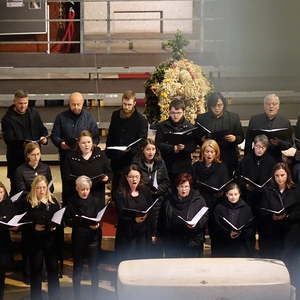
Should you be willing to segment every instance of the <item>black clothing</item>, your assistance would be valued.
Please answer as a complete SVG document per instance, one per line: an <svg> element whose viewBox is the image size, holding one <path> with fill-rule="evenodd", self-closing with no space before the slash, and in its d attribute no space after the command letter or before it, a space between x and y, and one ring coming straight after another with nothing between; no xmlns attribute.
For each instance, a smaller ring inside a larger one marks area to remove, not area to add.
<svg viewBox="0 0 300 300"><path fill-rule="evenodd" d="M195 190L191 190L189 195L183 199L177 195L177 191L170 190L166 197L161 210L161 214L159 220L159 236L162 240L163 247L165 252L165 257L197 257L201 256L203 252L204 232L203 228L207 220L207 216L203 216L202 218L194 228L190 228L177 216L180 216L186 220L191 220L202 207L206 206L204 198Z"/></svg>
<svg viewBox="0 0 300 300"><path fill-rule="evenodd" d="M261 207L265 208L269 208L273 210L278 210L282 208L282 203L285 208L284 214L288 215L281 220L273 221L271 213L265 213L262 209L259 223L260 231L260 248L261 256L265 258L271 258L280 259L284 261L290 273L293 285L299 288L300 284L299 270L300 268L300 259L299 255L300 251L300 190L299 186L295 186L286 190L281 194L278 188L275 184L265 189L262 200Z"/></svg>
<svg viewBox="0 0 300 300"><path fill-rule="evenodd" d="M80 114L75 114L69 109L64 111L57 115L52 129L51 138L53 143L59 150L60 158L61 162L63 162L67 153L70 151L61 149L60 145L63 141L67 143L71 148L74 148L76 139L80 136L80 132L83 130L88 130L91 134L93 138L93 143L98 144L100 140L99 134L99 130L95 119L91 113L87 110L83 109Z"/></svg>
<svg viewBox="0 0 300 300"><path fill-rule="evenodd" d="M167 138L167 134L177 132L181 132L193 128L193 125L190 123L183 117L179 122L175 123L170 118L160 123L159 123L156 134L156 139L155 139L157 146L160 150L162 156L166 164L170 179L173 180L178 174L186 172L191 173L192 171L191 154L196 148L196 143L192 142L186 145L185 144L185 148L177 153L175 153L173 144L168 143Z"/></svg>
<svg viewBox="0 0 300 300"><path fill-rule="evenodd" d="M99 201L102 206L104 206L105 200L105 183L100 181L100 177L92 179L93 176L94 177L103 174L107 175L109 178L111 175L111 170L109 165L109 161L104 153L99 147L94 147L91 157L87 160L83 158L81 152L77 151L71 151L67 156L64 165L64 174L65 190L69 200L71 201L73 197L77 195L75 182L77 178L82 175L85 175L91 178L92 182L91 194Z"/></svg>
<svg viewBox="0 0 300 300"><path fill-rule="evenodd" d="M212 132L219 131L228 131L228 135L229 134L236 136L236 142L229 142L224 139L216 140L219 146L221 151L221 159L227 166L230 176L237 167L239 155L238 144L242 143L244 139L244 135L240 120L239 115L235 113L227 111L224 111L222 115L218 117L214 115L210 110L208 112L198 115L196 121L197 122L207 128Z"/></svg>
<svg viewBox="0 0 300 300"><path fill-rule="evenodd" d="M251 153L253 139L252 130L258 129L271 129L288 128L292 131L291 125L288 119L280 115L276 115L273 119L269 119L265 113L263 113L251 117L247 131L246 137L245 150L245 154ZM276 162L281 161L281 150L286 150L292 146L292 135L286 140L281 140L279 145L275 146L271 144L268 148L267 152L272 155Z"/></svg>
<svg viewBox="0 0 300 300"><path fill-rule="evenodd" d="M236 203L232 203L225 199L216 206L213 214L214 216L214 226L213 224L214 240L215 244L212 252L212 256L217 257L247 257L251 256L252 251L251 247L252 245L251 238L253 234L253 227L251 222L240 231L240 235L233 239L230 235L231 231L235 231L228 226L227 226L222 217L226 218L230 222L235 226L238 227L248 223L253 217L253 215L250 207L241 199Z"/></svg>
<svg viewBox="0 0 300 300"><path fill-rule="evenodd" d="M145 258L147 257L147 253L151 242L151 236L154 236L153 219L151 210L144 222L137 223L134 216L129 216L122 210L125 208L143 210L148 208L153 202L151 192L146 186L139 189L139 194L136 198L130 195L125 195L120 188L116 194L116 205L118 216L118 221L116 235L115 247L120 260L130 259Z"/></svg>
<svg viewBox="0 0 300 300"><path fill-rule="evenodd" d="M278 189L276 183L266 188L263 195L260 208L266 208L278 211L284 206L286 210L282 213L285 213L289 216L279 221L274 221L272 218L272 213L265 212L261 209L260 224L261 231L260 242L260 248L263 257L272 258L278 258L286 261L288 258L288 253L295 250L299 251L300 243L300 188L297 186L287 189L282 194Z"/></svg>
<svg viewBox="0 0 300 300"><path fill-rule="evenodd" d="M135 109L132 115L128 118L121 118L121 108L112 113L106 144L106 147L113 146L126 146L140 138L147 138L148 124L146 119ZM123 169L130 164L139 147L138 143L131 148L129 152L124 152L116 150L106 150L107 155L111 160L111 165L113 172L118 171Z"/></svg>
<svg viewBox="0 0 300 300"><path fill-rule="evenodd" d="M93 293L96 295L98 287L98 255L101 247L102 232L100 226L98 229L94 230L88 227L82 226L79 223L73 222L72 218L76 215L95 218L103 206L98 200L90 194L87 199L83 199L78 196L73 198L69 205L67 206L67 210L65 214L65 217L72 227L72 245L74 266L73 269L73 286L75 298L80 300L80 284L83 267L84 259L86 257L88 261L89 273L90 271Z"/></svg>
<svg viewBox="0 0 300 300"><path fill-rule="evenodd" d="M198 162L193 165L193 171L194 187L199 190L201 194L204 198L208 207L210 208L211 213L213 209L222 195L222 192L215 192L211 189L206 187L203 185L199 184L199 181L209 185L213 187L219 188L220 187L230 180L230 179L226 165L223 163L213 163L210 167L206 167L204 162Z"/></svg>
<svg viewBox="0 0 300 300"><path fill-rule="evenodd" d="M236 174L238 177L243 196L243 198L252 208L254 213L256 213L256 209L260 202L263 190L256 187L249 183L249 187L245 186L248 182L239 177L241 175L246 177L250 179L254 182L260 185L264 184L268 179L272 177L272 171L274 166L276 162L270 154L266 152L261 156L256 156L254 150L253 150L248 154L240 161L238 169Z"/></svg>
<svg viewBox="0 0 300 300"><path fill-rule="evenodd" d="M26 240L31 242L27 243L30 265L31 300L40 300L42 297L41 287L42 279L42 273L43 261L45 261L47 271L48 283L49 299L59 299L59 290L58 269L56 253L56 245L55 240L56 234L55 230L51 232L51 225L52 227L51 218L55 212L60 209L59 205L55 198L51 197L54 203L49 203L47 204L41 203L37 206L32 208L28 202L28 209L29 209L27 214L25 217L34 223L27 225L22 234L26 235ZM42 231L37 231L34 226L38 224L45 225L46 229Z"/></svg>
<svg viewBox="0 0 300 300"><path fill-rule="evenodd" d="M47 129L43 124L39 114L33 107L29 107L24 115L17 113L14 109L14 104L8 108L6 113L2 119L2 127L3 137L7 147L6 158L7 156L7 168L8 170L7 177L11 179L14 175L16 168L25 162L24 153L24 144L26 140L39 140L42 136L47 137L48 133ZM28 117L28 121L24 121L26 116Z"/></svg>
<svg viewBox="0 0 300 300"><path fill-rule="evenodd" d="M35 169L26 162L19 166L16 171L15 175L16 187L16 192L24 191L23 195L27 195L30 191L31 189L31 185L35 177L39 175L44 175L49 183L52 179L52 176L50 168L47 164L40 161ZM49 191L54 192L54 188L53 184Z"/></svg>
<svg viewBox="0 0 300 300"><path fill-rule="evenodd" d="M0 231L0 274L1 272L5 273L8 269L12 267L12 247L10 235L9 230L1 226ZM7 222L15 215L15 211L12 203L9 198L5 198L7 199L3 199L0 203L0 221Z"/></svg>

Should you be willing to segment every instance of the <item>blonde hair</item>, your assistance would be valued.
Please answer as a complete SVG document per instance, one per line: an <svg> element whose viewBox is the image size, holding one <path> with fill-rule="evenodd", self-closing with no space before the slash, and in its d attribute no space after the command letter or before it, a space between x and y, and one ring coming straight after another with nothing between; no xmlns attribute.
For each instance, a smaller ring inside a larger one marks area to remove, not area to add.
<svg viewBox="0 0 300 300"><path fill-rule="evenodd" d="M39 175L35 177L31 185L31 189L29 194L27 195L27 199L31 206L33 208L39 205L40 204L40 200L37 198L36 193L36 186L41 182L45 182L47 186L48 187L48 182L47 178L43 175ZM47 197L45 197L48 203L50 203L49 202L54 204L54 202L52 198L51 193L47 187L46 196Z"/></svg>
<svg viewBox="0 0 300 300"><path fill-rule="evenodd" d="M204 156L203 154L205 150L208 146L212 148L216 153L215 157L213 161L215 163L221 163L220 154L221 156L220 149L220 148L218 144L215 140L211 139L209 139L204 141L201 147L201 153L199 161L202 162L204 161Z"/></svg>

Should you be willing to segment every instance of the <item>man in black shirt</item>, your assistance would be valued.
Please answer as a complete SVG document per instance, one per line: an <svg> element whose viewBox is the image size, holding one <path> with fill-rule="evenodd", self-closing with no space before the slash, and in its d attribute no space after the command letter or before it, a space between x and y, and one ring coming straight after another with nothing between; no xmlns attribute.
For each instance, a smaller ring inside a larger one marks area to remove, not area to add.
<svg viewBox="0 0 300 300"><path fill-rule="evenodd" d="M7 151L6 155L7 159L7 176L10 180L11 184L11 194L15 194L15 186L14 177L16 168L25 162L24 153L24 145L28 142L36 142L40 144L46 144L48 132L46 128L43 124L39 114L34 108L28 106L29 100L28 93L22 90L17 90L14 96L14 102L8 109L1 122L2 126L3 137L7 147Z"/></svg>
<svg viewBox="0 0 300 300"><path fill-rule="evenodd" d="M141 138L147 138L148 128L148 123L145 117L138 112L136 108L136 100L135 93L129 90L124 93L122 97L122 107L112 113L106 144L106 147L117 146L127 146ZM111 166L113 173L112 191L115 192L118 186L120 177L122 170L130 164L138 149L140 143L138 143L126 151L123 151L106 149L106 154L111 160Z"/></svg>
<svg viewBox="0 0 300 300"><path fill-rule="evenodd" d="M252 143L254 138L253 134L253 130L269 129L278 129L286 128L289 130L289 134L286 139L272 138L269 139L270 145L267 151L272 155L276 162L281 161L281 150L286 150L292 146L292 130L291 125L289 121L286 117L279 115L280 103L279 97L275 94L267 94L264 99L264 113L256 115L251 117L247 131L246 137L245 150L245 154L250 153L252 148Z"/></svg>
<svg viewBox="0 0 300 300"><path fill-rule="evenodd" d="M168 136L173 133L186 131L193 128L193 125L186 120L184 116L185 104L183 100L177 99L170 102L169 113L169 118L166 120L159 123L158 128L156 134L156 143L166 164L170 179L173 181L178 174L183 173L192 173L192 168L191 153L195 151L196 145L193 139L189 140L190 141L175 144L169 140Z"/></svg>
<svg viewBox="0 0 300 300"><path fill-rule="evenodd" d="M214 92L209 95L207 103L208 111L205 113L198 115L196 122L210 130L212 132L211 136L206 136L209 138L215 139L220 147L221 153L221 159L227 166L230 176L231 176L236 168L237 168L239 155L238 144L242 143L244 139L244 134L241 125L240 119L238 114L231 112L227 111L227 100L222 94L218 92ZM201 141L198 142L201 144Z"/></svg>

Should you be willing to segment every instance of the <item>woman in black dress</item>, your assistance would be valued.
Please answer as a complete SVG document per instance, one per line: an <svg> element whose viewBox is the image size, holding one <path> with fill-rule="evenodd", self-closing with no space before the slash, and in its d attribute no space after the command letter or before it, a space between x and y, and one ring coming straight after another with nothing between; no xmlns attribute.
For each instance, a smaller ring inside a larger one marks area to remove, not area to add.
<svg viewBox="0 0 300 300"><path fill-rule="evenodd" d="M49 183L52 179L52 175L49 166L41 161L41 153L40 144L36 143L31 142L31 143L26 144L24 152L26 162L19 166L16 171L15 176L16 188L16 192L24 191L22 195L27 195L30 191L32 182L36 176L40 175L44 175ZM55 187L52 185L49 190L53 193Z"/></svg>
<svg viewBox="0 0 300 300"><path fill-rule="evenodd" d="M159 221L159 226L160 232L159 236L162 240L165 256L166 257L199 257L203 255L204 228L207 218L206 213L194 227L184 222L181 218L187 221L191 221L193 218L206 204L204 199L197 190L192 189L192 176L186 172L178 175L175 182L176 188L169 191L163 204Z"/></svg>
<svg viewBox="0 0 300 300"><path fill-rule="evenodd" d="M83 130L80 134L77 143L77 151L71 151L66 158L64 165L64 170L66 186L65 185L66 193L69 195L68 200L72 200L73 197L77 195L75 184L76 179L80 176L84 175L90 177L92 183L91 194L98 199L98 200L104 207L105 199L105 184L108 182L111 171L109 161L104 152L100 148L93 144L92 134L87 130Z"/></svg>
<svg viewBox="0 0 300 300"><path fill-rule="evenodd" d="M73 271L73 290L75 299L83 299L84 297L81 298L81 287L80 282L83 268L84 258L87 258L92 287L92 294L90 298L93 299L97 298L98 282L98 257L101 247L102 231L99 223L89 225L81 222L76 222L75 216L84 216L92 218L96 217L98 213L103 207L101 203L90 193L92 185L92 182L88 176L81 176L76 179L76 186L77 196L73 198L71 203L68 204L67 210L65 216L67 222L72 228L72 238L73 260L74 264Z"/></svg>
<svg viewBox="0 0 300 300"><path fill-rule="evenodd" d="M10 234L8 229L0 227L0 232L0 288L0 300L2 300L4 295L5 281L5 274L12 266L13 259L12 256L12 248ZM0 221L7 222L15 215L13 205L8 196L7 191L3 183L0 181Z"/></svg>
<svg viewBox="0 0 300 300"><path fill-rule="evenodd" d="M252 255L251 242L251 238L253 234L253 215L250 206L240 198L240 187L235 183L230 183L226 188L226 198L216 206L213 214L214 216L213 230L214 240L214 247L212 250L212 257L248 257Z"/></svg>
<svg viewBox="0 0 300 300"><path fill-rule="evenodd" d="M54 213L60 209L60 207L57 201L51 194L48 188L48 182L45 176L41 175L37 175L33 181L30 193L27 196L27 214L25 217L33 223L27 226L23 233L27 236L26 239L30 241L28 252L29 254L30 270L31 300L38 300L42 299L41 282L42 284L42 269L44 259L46 265L48 280L48 291L49 299L55 300L59 299L59 291L58 268L56 253L56 237L55 232L56 228L51 221Z"/></svg>
<svg viewBox="0 0 300 300"><path fill-rule="evenodd" d="M116 205L118 216L118 221L116 235L116 251L120 260L129 259L146 258L151 244L151 240L155 238L154 225L155 221L151 211L145 214L138 214L132 213L127 209L134 209L142 211L150 207L153 203L152 194L149 188L143 183L142 174L137 165L133 164L127 167L121 179L119 188L116 194Z"/></svg>
<svg viewBox="0 0 300 300"><path fill-rule="evenodd" d="M261 256L265 258L274 258L283 260L286 264L291 274L292 280L299 287L299 279L300 259L299 255L300 251L300 190L299 186L294 184L291 178L291 174L288 166L284 163L280 162L275 165L273 171L273 179L272 184L265 189L260 206L261 215L259 224L260 230L260 248Z"/></svg>

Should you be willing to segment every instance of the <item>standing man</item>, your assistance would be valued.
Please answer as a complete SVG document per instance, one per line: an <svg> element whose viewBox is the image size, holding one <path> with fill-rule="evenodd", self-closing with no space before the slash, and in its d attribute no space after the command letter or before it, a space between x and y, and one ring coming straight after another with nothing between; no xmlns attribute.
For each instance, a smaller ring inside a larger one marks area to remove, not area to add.
<svg viewBox="0 0 300 300"><path fill-rule="evenodd" d="M7 146L6 159L7 157L7 176L10 180L11 185L11 189L10 193L11 195L15 194L15 183L14 179L15 171L21 164L25 162L24 151L24 147L27 142L35 141L41 144L46 144L48 132L42 121L38 112L33 108L28 106L29 102L28 93L22 90L17 90L15 93L13 103L8 109L1 121L4 140Z"/></svg>
<svg viewBox="0 0 300 300"><path fill-rule="evenodd" d="M178 132L182 132L193 128L193 125L186 120L184 116L185 108L185 104L183 100L176 99L170 103L169 112L169 118L159 124L156 134L156 143L166 164L169 175L171 182L175 179L178 174L183 173L192 173L192 168L191 153L195 151L196 147L196 144L194 140L191 140L187 143L183 143L175 144L168 140L168 135L174 133Z"/></svg>
<svg viewBox="0 0 300 300"><path fill-rule="evenodd" d="M106 147L117 146L126 146L133 142L134 142L141 138L147 138L148 124L146 118L139 113L136 108L136 96L134 92L129 90L122 95L122 108L117 110L112 113L106 144ZM111 166L113 173L112 191L115 192L118 186L122 170L131 163L132 160L137 151L139 145L138 143L126 151L112 150L106 149L107 156L111 159Z"/></svg>
<svg viewBox="0 0 300 300"><path fill-rule="evenodd" d="M75 148L77 139L79 137L82 130L88 130L92 135L94 144L98 144L100 139L99 132L96 121L92 114L87 110L83 109L84 99L81 93L77 92L73 92L69 97L68 106L69 104L69 109L58 114L55 120L51 135L52 141L59 151L60 161L60 168L62 180L64 179L63 172L63 167L65 158L67 154L70 150ZM66 199L63 188L62 200ZM64 181L63 184L64 187Z"/></svg>
<svg viewBox="0 0 300 300"><path fill-rule="evenodd" d="M275 94L267 94L264 99L264 113L256 115L251 117L247 131L245 147L245 154L251 153L253 138L254 140L253 130L257 130L268 129L266 130L274 129L278 129L287 128L289 132L288 137L284 139L274 138L269 138L270 145L267 151L272 155L276 162L281 161L281 150L285 150L291 148L293 143L292 138L292 128L290 122L286 117L279 115L280 103L279 97Z"/></svg>
<svg viewBox="0 0 300 300"><path fill-rule="evenodd" d="M196 122L210 130L212 133L212 138L216 140L220 148L221 152L221 159L227 166L230 176L232 176L238 165L239 153L238 144L242 143L244 139L244 135L243 130L241 124L239 115L233 112L227 111L227 99L219 92L215 92L208 95L207 105L208 111L204 113L197 116ZM222 135L218 135L219 132ZM214 134L216 135L214 138Z"/></svg>

